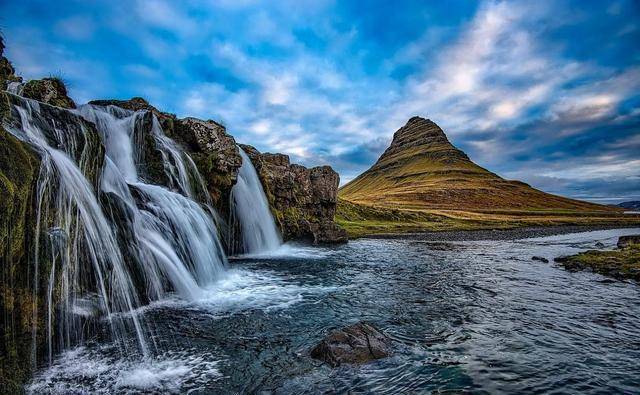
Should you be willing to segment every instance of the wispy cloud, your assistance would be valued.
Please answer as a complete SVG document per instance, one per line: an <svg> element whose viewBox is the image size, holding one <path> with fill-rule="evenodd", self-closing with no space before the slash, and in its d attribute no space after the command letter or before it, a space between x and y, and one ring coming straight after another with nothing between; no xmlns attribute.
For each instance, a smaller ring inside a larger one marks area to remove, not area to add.
<svg viewBox="0 0 640 395"><path fill-rule="evenodd" d="M395 132L412 115L428 116L443 127L452 140L483 166L509 177L515 177L555 192L577 195L605 194L607 181L631 185L611 192L619 196L640 195L640 185L633 169L639 157L637 143L640 121L639 6L631 0L610 3L502 1L427 3L408 1L389 6L385 1L370 5L365 12L357 2L309 1L256 2L252 0L197 2L144 1L79 3L69 0L45 7L32 1L1 3L2 15L13 15L4 22L9 55L27 79L60 72L69 82L72 95L80 102L101 97L129 97L142 94L158 106L179 115L222 119L237 139L266 151L281 151L308 165L331 163L347 181L372 164Z"/></svg>

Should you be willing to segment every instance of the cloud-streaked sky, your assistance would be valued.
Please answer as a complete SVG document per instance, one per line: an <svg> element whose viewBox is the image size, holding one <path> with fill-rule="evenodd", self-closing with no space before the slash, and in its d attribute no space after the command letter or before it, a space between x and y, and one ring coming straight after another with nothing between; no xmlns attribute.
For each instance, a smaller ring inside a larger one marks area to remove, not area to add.
<svg viewBox="0 0 640 395"><path fill-rule="evenodd" d="M368 168L390 142L392 134L414 114L429 118L441 126L453 142L479 164L507 178L520 179L546 191L606 202L640 199L640 3L636 1L433 1L321 1L290 0L263 2L248 0L194 1L71 1L1 0L0 25L7 44L7 55L25 79L59 74L68 83L71 96L80 104L92 99L142 96L161 109L181 115L222 120L239 142L252 144L262 151L283 152L305 165L330 164L340 172L343 183Z"/></svg>

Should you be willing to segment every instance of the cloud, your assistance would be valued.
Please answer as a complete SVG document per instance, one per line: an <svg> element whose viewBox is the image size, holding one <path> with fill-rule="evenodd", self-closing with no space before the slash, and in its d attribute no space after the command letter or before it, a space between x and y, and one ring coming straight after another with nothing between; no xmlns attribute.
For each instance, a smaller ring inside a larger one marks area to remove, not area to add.
<svg viewBox="0 0 640 395"><path fill-rule="evenodd" d="M95 98L145 96L159 107L180 115L222 120L239 142L252 144L262 151L281 151L308 165L332 164L347 181L371 165L389 142L393 133L413 115L427 116L443 127L453 141L481 165L506 176L524 180L566 194L606 194L606 179L640 192L640 185L629 164L637 164L640 123L640 89L638 7L628 0L611 3L498 1L438 3L407 2L391 5L381 2L370 5L365 14L356 2L306 1L258 2L251 0L174 2L159 0L125 3L102 1L84 3L62 0L46 7L34 0L1 3L1 15L12 15L5 27L9 56L22 74L31 79L59 72L70 82L71 94L80 102ZM622 187L610 194L622 195Z"/></svg>

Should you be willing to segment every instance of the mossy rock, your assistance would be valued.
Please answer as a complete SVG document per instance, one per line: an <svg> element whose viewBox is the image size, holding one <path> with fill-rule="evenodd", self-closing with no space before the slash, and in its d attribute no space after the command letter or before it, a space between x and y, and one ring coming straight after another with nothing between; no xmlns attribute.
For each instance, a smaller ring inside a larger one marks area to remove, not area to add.
<svg viewBox="0 0 640 395"><path fill-rule="evenodd" d="M30 361L32 316L31 312L34 301L32 297L32 283L29 277L29 260L30 242L33 238L33 197L39 169L39 158L28 145L16 138L0 126L0 202L0 270L2 271L0 279L0 311L2 318L0 322L0 330L4 336L0 344L0 384L1 392L14 393L22 393L22 385L30 375Z"/></svg>
<svg viewBox="0 0 640 395"><path fill-rule="evenodd" d="M63 81L58 78L46 78L39 80L32 80L26 83L23 89L22 95L27 98L33 99L45 103L58 107L65 108L76 108L75 102L68 96L66 87Z"/></svg>
<svg viewBox="0 0 640 395"><path fill-rule="evenodd" d="M640 244L630 244L624 248L613 250L589 250L585 252L570 256L556 258L555 261L560 264L568 270L575 271L587 270L618 279L631 279L636 281L640 281Z"/></svg>
<svg viewBox="0 0 640 395"><path fill-rule="evenodd" d="M0 245L9 249L9 255L12 259L19 258L22 254L22 243L24 236L24 230L21 222L30 203L31 188L37 177L39 166L39 159L30 147L0 127L0 195L4 198L0 199Z"/></svg>

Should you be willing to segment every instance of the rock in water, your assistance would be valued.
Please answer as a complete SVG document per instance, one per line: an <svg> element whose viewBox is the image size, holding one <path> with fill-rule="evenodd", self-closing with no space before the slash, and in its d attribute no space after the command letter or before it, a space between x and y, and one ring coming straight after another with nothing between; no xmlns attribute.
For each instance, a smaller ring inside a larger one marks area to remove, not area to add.
<svg viewBox="0 0 640 395"><path fill-rule="evenodd" d="M631 235L627 236L623 236L619 237L617 244L618 249L619 248L624 248L629 246L633 244L640 244L640 235Z"/></svg>
<svg viewBox="0 0 640 395"><path fill-rule="evenodd" d="M530 259L534 260L539 261L546 263L550 262L549 261L549 260L543 257L538 256L534 256Z"/></svg>
<svg viewBox="0 0 640 395"><path fill-rule="evenodd" d="M311 357L317 359L322 360L333 367L336 367L344 363L349 363L353 364L362 363L389 356L391 352L391 339L379 330L367 322L361 322L332 332L316 346L311 351Z"/></svg>

